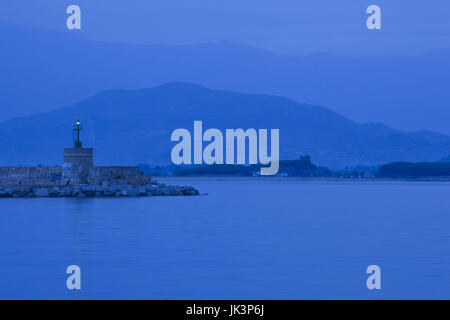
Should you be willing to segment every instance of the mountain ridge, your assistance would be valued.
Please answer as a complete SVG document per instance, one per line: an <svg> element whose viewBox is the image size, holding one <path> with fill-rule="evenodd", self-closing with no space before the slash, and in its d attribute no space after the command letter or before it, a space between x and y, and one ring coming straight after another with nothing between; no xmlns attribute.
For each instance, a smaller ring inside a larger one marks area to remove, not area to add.
<svg viewBox="0 0 450 320"><path fill-rule="evenodd" d="M203 120L204 130L215 127L221 130L241 128L270 129L280 129L280 158L284 160L296 159L303 154L311 155L315 163L335 169L358 165L376 165L394 161L436 161L450 154L450 137L435 132L403 132L378 123L359 124L323 107L297 103L291 99L272 95L246 94L223 90L214 90L197 84L178 82L173 82L158 86L134 90L106 90L70 106L63 106L51 112L0 122L0 165L58 164L62 162L62 148L71 146L71 130L75 119L81 119L85 129L83 139L84 145L95 148L97 162L102 165L147 163L164 165L170 163L170 151L174 144L170 140L171 132L178 128L192 129L194 120Z"/></svg>
<svg viewBox="0 0 450 320"><path fill-rule="evenodd" d="M0 104L3 109L0 119L4 120L19 116L48 111L55 106L74 103L109 88L135 89L154 86L173 81L198 83L209 87L244 93L272 94L315 105L324 105L349 118L359 122L380 122L407 131L432 129L449 134L450 130L445 119L449 116L450 96L447 85L450 81L450 51L444 49L421 55L405 57L361 58L344 57L321 54L302 57L283 56L264 50L223 41L222 42L180 46L161 46L92 41L72 32L42 30L0 23L0 38L3 45L0 54Z"/></svg>

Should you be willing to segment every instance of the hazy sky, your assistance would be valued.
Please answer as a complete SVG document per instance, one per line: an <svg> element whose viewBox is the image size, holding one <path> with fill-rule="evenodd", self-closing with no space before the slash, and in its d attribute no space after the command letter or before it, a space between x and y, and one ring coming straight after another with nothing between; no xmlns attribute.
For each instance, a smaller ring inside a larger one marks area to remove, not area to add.
<svg viewBox="0 0 450 320"><path fill-rule="evenodd" d="M65 29L66 7L71 4L78 4L82 10L82 34L86 37L98 40L159 44L190 44L225 40L254 46L285 54L300 55L322 52L344 55L398 55L415 54L439 48L450 47L450 0L444 0L307 0L120 0L9 0L0 2L0 20L9 21L18 24L50 29ZM369 31L366 27L366 8L371 4L378 4L382 10L382 31Z"/></svg>

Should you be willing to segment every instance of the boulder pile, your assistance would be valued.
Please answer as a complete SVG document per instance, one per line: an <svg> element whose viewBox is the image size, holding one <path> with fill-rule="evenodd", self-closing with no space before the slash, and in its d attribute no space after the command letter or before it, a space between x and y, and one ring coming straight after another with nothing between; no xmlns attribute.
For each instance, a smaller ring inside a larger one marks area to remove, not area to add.
<svg viewBox="0 0 450 320"><path fill-rule="evenodd" d="M0 198L23 198L46 197L51 197L55 198L62 197L74 197L78 198L97 197L137 197L160 196L192 196L199 195L199 191L190 186L166 186L168 185L153 182L152 184L144 186L126 185L111 185L107 186L95 185L83 185L59 187L41 187L37 186L33 187L22 186L12 187L0 187Z"/></svg>

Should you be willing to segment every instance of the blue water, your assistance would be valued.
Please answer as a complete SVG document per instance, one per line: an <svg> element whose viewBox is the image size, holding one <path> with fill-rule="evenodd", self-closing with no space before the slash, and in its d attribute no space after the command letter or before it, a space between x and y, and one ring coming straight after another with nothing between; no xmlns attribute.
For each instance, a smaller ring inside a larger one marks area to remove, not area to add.
<svg viewBox="0 0 450 320"><path fill-rule="evenodd" d="M171 197L104 199L0 199L0 298L61 299L308 299L316 298L361 299L425 298L450 299L450 183L281 181L271 180L194 180L168 181L173 184L192 185L210 195L197 197ZM66 287L66 267L73 264L81 266L82 290L69 292ZM366 267L373 264L381 266L381 291L369 291L366 286Z"/></svg>

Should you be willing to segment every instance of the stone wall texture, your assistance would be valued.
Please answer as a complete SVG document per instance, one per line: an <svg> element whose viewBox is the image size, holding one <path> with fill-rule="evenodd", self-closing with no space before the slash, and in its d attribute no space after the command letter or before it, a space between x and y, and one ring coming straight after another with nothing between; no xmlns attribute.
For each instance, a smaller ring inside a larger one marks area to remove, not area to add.
<svg viewBox="0 0 450 320"><path fill-rule="evenodd" d="M61 183L62 173L62 167L0 167L0 185L58 185Z"/></svg>
<svg viewBox="0 0 450 320"><path fill-rule="evenodd" d="M122 184L133 185L148 185L151 181L151 177L140 172L138 167L129 167L114 166L110 167L92 167L88 170L87 181L81 180L76 177L72 179L62 179L63 167L0 167L0 186L47 186L76 185L86 183L94 185L118 185Z"/></svg>
<svg viewBox="0 0 450 320"><path fill-rule="evenodd" d="M67 148L65 149L64 150L64 156L63 163L72 163L74 168L80 166L87 168L93 167L94 166L93 157L93 149L91 148Z"/></svg>
<svg viewBox="0 0 450 320"><path fill-rule="evenodd" d="M143 175L140 171L138 167L131 167L118 166L114 167L93 167L89 170L88 183L100 185L105 184L114 184L121 185L119 184L136 185L145 185L150 183L151 177L147 175Z"/></svg>

